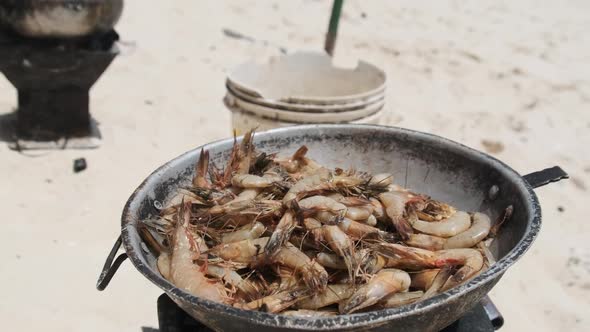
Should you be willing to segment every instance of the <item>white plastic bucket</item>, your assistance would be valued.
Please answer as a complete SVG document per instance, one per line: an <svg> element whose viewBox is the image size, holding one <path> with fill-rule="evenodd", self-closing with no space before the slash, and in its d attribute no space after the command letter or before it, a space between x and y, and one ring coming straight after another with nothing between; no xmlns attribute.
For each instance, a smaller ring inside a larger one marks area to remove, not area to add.
<svg viewBox="0 0 590 332"><path fill-rule="evenodd" d="M374 102L354 108L345 110L335 109L329 112L290 111L254 104L237 97L228 91L225 101L228 106L239 109L244 112L251 113L257 116L285 122L302 123L343 123L358 120L372 115L382 109L385 103L384 99L378 100Z"/></svg>
<svg viewBox="0 0 590 332"><path fill-rule="evenodd" d="M270 58L266 63L260 64L253 61L247 62L237 67L228 77L229 86L257 98L263 98L270 101L284 101L290 103L332 104L347 103L383 93L386 85L386 75L381 69L367 62L359 61L356 68L343 68L333 65L332 58L324 53L299 52L288 55Z"/></svg>
<svg viewBox="0 0 590 332"><path fill-rule="evenodd" d="M236 98L246 102L277 109L298 112L312 112L316 113L325 112L340 112L348 110L353 110L384 100L384 96L383 93L363 98L346 103L335 104L331 103L320 104L316 103L308 103L304 104L300 103L291 103L280 101L274 101L262 98L257 98L247 94L243 91L227 85L228 95L232 95Z"/></svg>
<svg viewBox="0 0 590 332"><path fill-rule="evenodd" d="M268 62L261 64L251 61L240 66L228 76L226 83L227 93L224 101L227 107L232 113L232 127L240 134L254 128L260 130L301 124L320 123L356 123L379 124L385 103L385 87L386 79L384 71L370 64L360 60L355 68L344 68L335 66L330 57L322 53L311 53L307 52L271 58Z"/></svg>
<svg viewBox="0 0 590 332"><path fill-rule="evenodd" d="M237 108L229 108L232 112L232 126L237 135L241 135L253 129L260 131L281 127L294 126L304 124L315 123L317 122L308 122L298 123L282 121L275 119L267 118L258 116L255 114L241 110ZM359 124L381 124L381 121L383 113L383 108L377 112L367 117L353 121L346 122L348 123Z"/></svg>

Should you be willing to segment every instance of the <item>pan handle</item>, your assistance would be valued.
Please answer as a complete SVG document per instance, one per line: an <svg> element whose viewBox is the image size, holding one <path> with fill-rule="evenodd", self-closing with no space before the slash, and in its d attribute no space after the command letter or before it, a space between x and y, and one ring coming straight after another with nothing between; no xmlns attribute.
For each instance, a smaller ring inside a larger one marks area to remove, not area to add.
<svg viewBox="0 0 590 332"><path fill-rule="evenodd" d="M114 275L117 271L120 266L128 257L126 253L123 253L115 259L114 258L118 251L122 243L121 235L119 236L116 241L113 247L106 260L101 273L98 280L96 287L99 291L103 291L108 285Z"/></svg>
<svg viewBox="0 0 590 332"><path fill-rule="evenodd" d="M554 182L560 181L560 180L569 178L569 175L562 169L558 166L556 166L528 174L523 176L523 177L533 188L537 188L548 184Z"/></svg>
<svg viewBox="0 0 590 332"><path fill-rule="evenodd" d="M502 315L494 304L489 297L490 296L486 296L481 300L481 304L483 305L484 310L490 321L492 325L494 330L498 330L502 327L504 323L504 319Z"/></svg>

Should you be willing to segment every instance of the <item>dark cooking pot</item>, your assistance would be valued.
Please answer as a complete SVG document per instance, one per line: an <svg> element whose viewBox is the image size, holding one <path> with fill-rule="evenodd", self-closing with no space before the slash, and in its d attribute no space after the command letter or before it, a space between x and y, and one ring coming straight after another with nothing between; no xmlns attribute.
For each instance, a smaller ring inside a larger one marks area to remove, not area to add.
<svg viewBox="0 0 590 332"><path fill-rule="evenodd" d="M312 125L277 129L256 134L255 145L261 150L289 155L302 145L308 145L310 157L325 165L344 168L352 167L373 172L392 172L397 183L430 195L436 199L448 202L463 210L485 212L495 221L509 204L515 208L512 217L501 229L491 249L499 260L492 267L467 283L424 301L393 309L323 318L296 318L238 309L195 297L174 286L161 276L156 266L156 258L142 243L138 230L138 221L158 214L158 207L180 187L190 185L201 146L163 165L147 178L132 195L125 206L122 217L122 233L107 260L97 286L100 290L104 289L127 254L136 268L147 278L163 290L182 308L199 321L217 331L232 331L239 330L265 331L288 330L294 331L325 330L337 331L360 330L387 331L438 331L457 319L484 297L512 264L526 252L539 232L541 221L541 210L533 188L568 176L557 167L523 177L502 162L483 153L441 137L405 129L370 125L344 125ZM218 165L226 161L234 140L227 139L202 146L211 153L212 160ZM126 252L111 264L122 242Z"/></svg>
<svg viewBox="0 0 590 332"><path fill-rule="evenodd" d="M0 0L0 24L13 30L23 36L41 38L58 38L81 37L110 31L118 21L122 13L123 7L123 0Z"/></svg>

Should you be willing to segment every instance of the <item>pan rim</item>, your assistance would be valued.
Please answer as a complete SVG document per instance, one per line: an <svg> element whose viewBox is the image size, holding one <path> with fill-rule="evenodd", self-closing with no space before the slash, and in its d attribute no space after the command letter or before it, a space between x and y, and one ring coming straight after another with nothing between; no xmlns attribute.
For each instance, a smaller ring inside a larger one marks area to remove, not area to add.
<svg viewBox="0 0 590 332"><path fill-rule="evenodd" d="M270 327L283 327L313 330L330 330L336 328L350 328L367 326L432 310L478 288L478 286L492 282L501 275L515 262L526 253L538 235L541 225L541 210L538 199L532 187L519 173L503 162L485 153L449 139L437 135L399 127L364 124L314 124L274 129L257 133L271 136L275 134L289 132L311 132L326 129L363 129L370 131L394 132L398 134L410 134L426 140L437 140L467 153L487 160L503 175L514 180L515 184L523 190L530 202L527 206L530 215L525 232L519 241L506 255L490 268L475 278L460 286L426 300L404 306L370 312L330 317L306 318L277 315L261 312L243 310L197 297L177 288L141 261L135 251L130 238L133 232L137 233L135 222L130 214L130 205L135 202L146 186L155 175L181 161L186 155L198 152L202 148L214 145L233 143L233 138L217 140L186 152L160 166L145 179L129 198L122 212L122 237L124 248L135 268L149 280L164 291L193 305L201 307L210 312L221 311L226 315L247 320L258 325Z"/></svg>

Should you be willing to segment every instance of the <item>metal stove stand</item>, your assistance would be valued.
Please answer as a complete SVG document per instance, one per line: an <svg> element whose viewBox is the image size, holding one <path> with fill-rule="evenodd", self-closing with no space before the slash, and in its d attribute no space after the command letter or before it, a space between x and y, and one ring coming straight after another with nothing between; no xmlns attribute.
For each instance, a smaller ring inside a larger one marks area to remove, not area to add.
<svg viewBox="0 0 590 332"><path fill-rule="evenodd" d="M96 139L101 137L90 116L89 107L89 90L119 53L115 42L120 38L114 30L108 33L81 39L65 40L23 38L8 32L0 31L0 70L18 91L18 103L15 128L16 148L57 148L61 139L63 143L71 140L70 145L61 147L84 148L91 148L97 145Z"/></svg>
<svg viewBox="0 0 590 332"><path fill-rule="evenodd" d="M443 330L441 332L489 332L499 330L503 324L503 318L487 296L475 307L468 312L461 318ZM165 293L158 298L157 304L158 308L159 332L210 332L211 330L194 319L180 309Z"/></svg>

